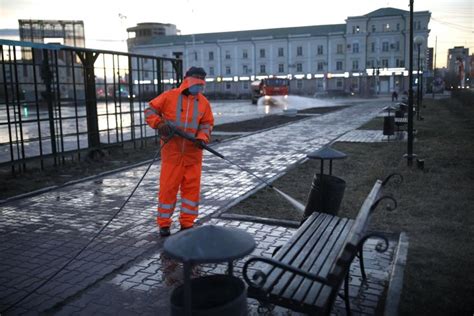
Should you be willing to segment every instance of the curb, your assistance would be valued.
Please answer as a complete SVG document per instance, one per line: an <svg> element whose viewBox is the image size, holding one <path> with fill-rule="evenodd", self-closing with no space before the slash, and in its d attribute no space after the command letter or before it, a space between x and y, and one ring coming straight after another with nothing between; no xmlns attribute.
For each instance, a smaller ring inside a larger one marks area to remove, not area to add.
<svg viewBox="0 0 474 316"><path fill-rule="evenodd" d="M403 286L404 272L406 265L408 250L409 242L407 234L405 232L401 232L399 238L398 246L396 252L394 260L394 264L392 270L386 297L385 307L383 315L388 316L397 316L398 314L399 304Z"/></svg>
<svg viewBox="0 0 474 316"><path fill-rule="evenodd" d="M276 226L280 226L292 228L297 228L300 226L300 222L291 220L277 219L271 218L267 218L255 216L238 214L230 213L224 213L215 219L232 220L260 223L264 224Z"/></svg>

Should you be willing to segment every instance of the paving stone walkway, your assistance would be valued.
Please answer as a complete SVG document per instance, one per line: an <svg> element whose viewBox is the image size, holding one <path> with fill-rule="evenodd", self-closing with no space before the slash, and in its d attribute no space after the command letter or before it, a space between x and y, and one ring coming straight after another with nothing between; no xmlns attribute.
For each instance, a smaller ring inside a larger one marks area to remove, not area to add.
<svg viewBox="0 0 474 316"><path fill-rule="evenodd" d="M168 293L172 287L157 280L166 265L160 255L163 241L158 235L155 224L157 181L160 166L155 163L133 197L123 210L86 250L51 281L7 312L14 314L53 311L66 314L76 311L82 314L86 307L88 312L107 313L113 304L122 303L122 310L127 310L127 306L141 306L142 310L131 308L131 312L159 314L158 310L168 308ZM0 310L4 310L34 289L72 258L109 220L118 210L145 171L147 166L140 166L129 170L53 190L34 196L8 202L0 205ZM386 104L379 101L363 103L335 112L298 121L292 124L242 137L213 147L231 160L243 166L269 182L285 173L288 168L304 159L308 153L355 129L377 115ZM225 161L206 152L203 166L202 193L199 221L204 224L262 186L258 180ZM260 224L212 219L222 225L247 225L246 230L254 234L256 239L269 228L251 226ZM273 241L282 240L291 235L291 229L278 227L270 229L281 232ZM106 287L119 286L124 292L113 291L114 295L109 297ZM153 311L148 309L141 302L157 302ZM270 243L260 241L258 249L269 249ZM92 295L96 290L104 296ZM153 287L160 287L159 291L155 293ZM138 292L126 292L132 288ZM172 232L177 230L173 225Z"/></svg>
<svg viewBox="0 0 474 316"><path fill-rule="evenodd" d="M340 137L337 141L340 142L358 142L367 143L382 142L407 141L407 132L403 131L397 132L393 135L384 135L382 131L378 130L353 130Z"/></svg>

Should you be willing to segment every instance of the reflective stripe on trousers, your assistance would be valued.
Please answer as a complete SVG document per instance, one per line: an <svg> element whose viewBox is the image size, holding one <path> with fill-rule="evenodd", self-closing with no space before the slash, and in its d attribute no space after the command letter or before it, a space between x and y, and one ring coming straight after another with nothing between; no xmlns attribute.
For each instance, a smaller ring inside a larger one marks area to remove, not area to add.
<svg viewBox="0 0 474 316"><path fill-rule="evenodd" d="M179 221L182 227L188 227L193 225L198 215L200 188L201 168L201 164L194 164L185 166L183 162L176 164L165 163L162 160L161 165L158 214L157 222L160 227L169 227L171 224L171 216L174 210L178 192L181 191L181 209Z"/></svg>

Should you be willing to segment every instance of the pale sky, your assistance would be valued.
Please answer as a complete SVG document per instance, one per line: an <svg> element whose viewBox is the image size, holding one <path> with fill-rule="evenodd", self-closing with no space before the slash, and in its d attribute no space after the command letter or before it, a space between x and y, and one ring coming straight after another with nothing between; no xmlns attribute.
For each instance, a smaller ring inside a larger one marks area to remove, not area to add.
<svg viewBox="0 0 474 316"><path fill-rule="evenodd" d="M11 28L18 28L18 19L50 19L83 20L85 25L86 46L90 48L109 49L126 51L126 28L133 26L140 22L158 22L175 24L182 34L190 34L301 26L345 23L346 17L362 15L383 7L391 7L408 10L409 0L336 0L324 1L308 0L274 1L240 0L233 1L187 0L150 1L142 0L85 0L81 1L61 0L0 0L0 29ZM427 10L431 12L429 46L434 48L437 35L437 67L446 65L447 49L456 46L470 47L470 53L474 53L474 0L415 0L414 11L423 11Z"/></svg>

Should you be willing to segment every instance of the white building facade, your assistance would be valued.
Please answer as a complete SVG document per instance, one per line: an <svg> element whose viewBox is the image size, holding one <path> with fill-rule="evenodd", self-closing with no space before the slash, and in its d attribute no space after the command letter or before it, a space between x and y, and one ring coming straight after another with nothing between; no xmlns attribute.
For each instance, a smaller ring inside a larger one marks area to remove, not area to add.
<svg viewBox="0 0 474 316"><path fill-rule="evenodd" d="M388 93L392 91L404 91L408 89L409 29L409 11L392 8L382 8L362 16L347 17L345 24L311 26L189 35L162 35L142 36L149 33L142 28L151 27L154 23L146 23L127 30L137 35L128 39L128 52L164 57L182 56L184 69L194 66L203 67L207 73L207 93L219 93L237 96L243 96L249 93L250 81L268 77L290 78L290 94L310 95L325 91L361 94ZM428 26L431 14L427 11L414 12L414 36L420 35L425 39L420 49L420 59L424 64L426 57L426 48L429 32ZM414 52L414 71L417 65L417 52Z"/></svg>

